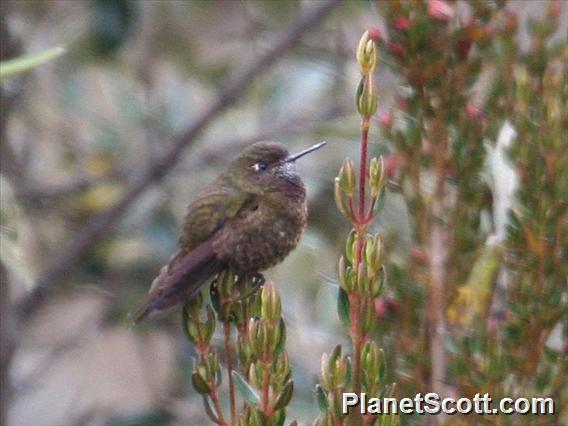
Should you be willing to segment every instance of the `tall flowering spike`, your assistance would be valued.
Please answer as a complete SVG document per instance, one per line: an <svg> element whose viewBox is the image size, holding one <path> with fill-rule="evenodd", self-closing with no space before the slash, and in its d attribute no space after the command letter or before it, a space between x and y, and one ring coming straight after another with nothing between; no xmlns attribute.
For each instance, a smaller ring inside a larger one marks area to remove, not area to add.
<svg viewBox="0 0 568 426"><path fill-rule="evenodd" d="M374 158L368 162L369 134L373 116L377 109L377 96L373 74L377 64L376 42L383 41L378 30L371 30L364 33L359 42L356 57L362 76L356 94L356 106L361 118L361 157L357 168L349 158L345 160L334 182L334 197L339 210L351 221L352 229L345 241L345 256L340 257L338 265L339 286L338 297L338 315L349 331L352 347L352 355L342 355L339 344L330 355L323 355L321 362L321 386L316 386L316 397L322 414L317 424L362 424L374 419L363 419L356 410L343 414L341 394L348 391L358 393L367 388L378 394L384 391L383 378L377 379L377 352L374 346L370 346L370 334L375 328L377 320L374 301L382 292L384 269L381 258L381 242L379 237L368 234L368 230L383 204L385 184L385 166L382 158ZM393 417L388 424L398 424L398 420ZM368 380L369 375L376 377Z"/></svg>

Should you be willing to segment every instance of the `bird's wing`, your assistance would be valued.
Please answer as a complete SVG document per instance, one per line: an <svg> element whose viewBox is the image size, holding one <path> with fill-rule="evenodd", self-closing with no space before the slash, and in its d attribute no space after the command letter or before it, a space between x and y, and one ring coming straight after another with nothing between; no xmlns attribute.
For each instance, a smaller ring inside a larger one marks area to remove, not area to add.
<svg viewBox="0 0 568 426"><path fill-rule="evenodd" d="M184 221L182 237L180 239L180 249L161 270L159 274L152 283L148 297L138 310L133 314L136 323L153 312L163 310L188 300L195 296L203 284L222 268L223 264L215 255L212 242L216 234L228 220L234 217L251 202L252 197L240 195L233 189L221 186L204 192L190 205L188 213Z"/></svg>
<svg viewBox="0 0 568 426"><path fill-rule="evenodd" d="M236 190L229 186L219 185L214 185L203 190L194 202L190 204L187 215L184 220L182 235L179 242L182 251L190 251L200 244L208 239L229 220L237 215L239 211L252 201L253 196Z"/></svg>
<svg viewBox="0 0 568 426"><path fill-rule="evenodd" d="M191 251L185 253L181 250L173 256L167 264L162 267L158 276L154 279L149 294L145 300L133 314L134 322L137 323L147 316L155 312L159 312L191 299L197 294L203 284L223 267L222 263L215 257L212 245L213 238L200 244Z"/></svg>

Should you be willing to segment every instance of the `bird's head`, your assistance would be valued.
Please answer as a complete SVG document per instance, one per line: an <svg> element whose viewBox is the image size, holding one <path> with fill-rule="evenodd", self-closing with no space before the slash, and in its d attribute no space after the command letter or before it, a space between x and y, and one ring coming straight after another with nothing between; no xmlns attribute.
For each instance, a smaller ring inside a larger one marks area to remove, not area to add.
<svg viewBox="0 0 568 426"><path fill-rule="evenodd" d="M263 195L267 193L282 192L292 196L306 193L301 179L297 172L295 161L301 157L324 146L325 142L317 144L296 154L290 155L285 145L277 142L257 142L245 148L235 160L229 166L226 175L238 189L257 195Z"/></svg>

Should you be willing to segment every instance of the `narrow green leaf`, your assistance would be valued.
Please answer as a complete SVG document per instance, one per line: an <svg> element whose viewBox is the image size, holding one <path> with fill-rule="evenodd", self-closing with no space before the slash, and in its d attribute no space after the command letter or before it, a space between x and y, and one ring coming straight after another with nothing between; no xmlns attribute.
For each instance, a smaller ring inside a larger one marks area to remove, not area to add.
<svg viewBox="0 0 568 426"><path fill-rule="evenodd" d="M192 384L195 390L199 393L203 395L211 393L211 389L205 380L198 371L194 371L192 375Z"/></svg>
<svg viewBox="0 0 568 426"><path fill-rule="evenodd" d="M203 403L206 413L208 416L214 423L219 424L219 420L217 415L214 411L209 401L209 397L207 396L203 396Z"/></svg>
<svg viewBox="0 0 568 426"><path fill-rule="evenodd" d="M338 294L338 313L341 320L345 326L349 327L351 323L350 312L350 304L348 296L346 292L340 286Z"/></svg>
<svg viewBox="0 0 568 426"><path fill-rule="evenodd" d="M61 47L55 47L38 53L22 56L12 59L0 62L0 81L18 76L18 75L30 70L44 63L52 60L60 56L65 53L65 49Z"/></svg>
<svg viewBox="0 0 568 426"><path fill-rule="evenodd" d="M373 216L375 216L379 214L383 209L385 205L386 197L386 189L382 188L379 194L379 195L372 212Z"/></svg>
<svg viewBox="0 0 568 426"><path fill-rule="evenodd" d="M275 404L274 409L277 410L284 408L288 405L291 399L293 392L293 388L294 388L292 379L286 383L286 384L278 397L278 398Z"/></svg>
<svg viewBox="0 0 568 426"><path fill-rule="evenodd" d="M287 336L286 329L286 327L283 319L281 317L279 323L280 338L275 348L275 355L277 356L281 354L284 349Z"/></svg>
<svg viewBox="0 0 568 426"><path fill-rule="evenodd" d="M358 113L361 114L360 103L360 99L363 93L364 86L363 81L364 83L364 79L362 78L358 86L356 94L356 105Z"/></svg>
<svg viewBox="0 0 568 426"><path fill-rule="evenodd" d="M329 357L328 362L328 368L329 370L333 370L337 361L341 356L342 350L342 348L340 344L339 344L334 347L334 348Z"/></svg>
<svg viewBox="0 0 568 426"><path fill-rule="evenodd" d="M286 418L285 414L285 410L281 409L276 411L275 411L271 419L273 425L276 426L283 426ZM270 422L264 422L264 424L270 424Z"/></svg>
<svg viewBox="0 0 568 426"><path fill-rule="evenodd" d="M216 325L216 320L215 313L211 305L207 304L206 310L207 314L207 320L204 325L204 333L203 340L208 343L209 343L215 331Z"/></svg>
<svg viewBox="0 0 568 426"><path fill-rule="evenodd" d="M322 413L326 413L329 409L329 402L327 398L327 396L324 390L321 386L322 385L317 384L316 387L316 398L318 405L319 408Z"/></svg>
<svg viewBox="0 0 568 426"><path fill-rule="evenodd" d="M236 388L239 393L246 403L251 405L256 406L260 403L260 397L258 394L251 386L237 371L233 371L232 374L235 382Z"/></svg>
<svg viewBox="0 0 568 426"><path fill-rule="evenodd" d="M219 316L221 313L221 307L222 309L221 303L218 285L219 277L215 277L213 281L210 286L210 297L211 303L213 307Z"/></svg>
<svg viewBox="0 0 568 426"><path fill-rule="evenodd" d="M192 334L189 329L189 323L191 319L189 312L189 304L185 304L182 309L182 327L185 335L188 340L189 341L194 344L196 343L194 336Z"/></svg>

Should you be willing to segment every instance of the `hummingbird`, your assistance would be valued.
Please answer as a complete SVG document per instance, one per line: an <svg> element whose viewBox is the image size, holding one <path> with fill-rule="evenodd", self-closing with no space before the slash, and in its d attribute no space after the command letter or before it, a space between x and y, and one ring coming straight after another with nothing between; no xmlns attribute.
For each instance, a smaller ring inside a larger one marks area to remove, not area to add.
<svg viewBox="0 0 568 426"><path fill-rule="evenodd" d="M248 274L262 279L261 272L281 262L297 245L307 223L306 189L296 167L296 160L324 146L327 142L321 142L291 156L283 143L265 141L248 145L237 157L215 180L201 190L194 201L190 204L182 226L182 233L179 239L179 249L161 269L151 286L148 297L134 315L135 323L150 315L189 301L197 295L203 286L218 274L228 268L240 275Z"/></svg>

